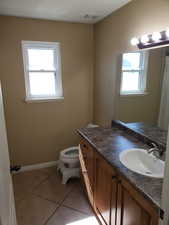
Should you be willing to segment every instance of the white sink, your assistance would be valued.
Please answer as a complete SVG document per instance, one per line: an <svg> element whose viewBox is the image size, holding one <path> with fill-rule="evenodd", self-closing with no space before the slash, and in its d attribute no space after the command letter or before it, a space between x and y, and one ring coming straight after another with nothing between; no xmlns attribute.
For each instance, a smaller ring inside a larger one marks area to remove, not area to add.
<svg viewBox="0 0 169 225"><path fill-rule="evenodd" d="M136 148L132 149L126 150L120 154L120 160L123 165L129 169L140 174L151 177L158 178L163 178L164 174L164 170L165 164L162 160L154 158L156 157L151 154L148 154L146 150L142 149L137 149Z"/></svg>

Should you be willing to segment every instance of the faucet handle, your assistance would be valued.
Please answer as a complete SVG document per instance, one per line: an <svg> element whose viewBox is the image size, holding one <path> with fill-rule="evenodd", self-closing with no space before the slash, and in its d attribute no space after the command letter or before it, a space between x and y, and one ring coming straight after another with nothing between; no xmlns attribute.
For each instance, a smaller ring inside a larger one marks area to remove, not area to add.
<svg viewBox="0 0 169 225"><path fill-rule="evenodd" d="M154 143L151 143L151 145L152 147L146 151L149 153L149 154L155 151L155 150L159 150L158 146Z"/></svg>
<svg viewBox="0 0 169 225"><path fill-rule="evenodd" d="M152 153L158 158L162 156L164 152L164 149L162 149L155 143L151 143L151 144L153 147L147 150L148 154Z"/></svg>
<svg viewBox="0 0 169 225"><path fill-rule="evenodd" d="M151 144L154 148L158 149L158 148L157 144L152 142Z"/></svg>

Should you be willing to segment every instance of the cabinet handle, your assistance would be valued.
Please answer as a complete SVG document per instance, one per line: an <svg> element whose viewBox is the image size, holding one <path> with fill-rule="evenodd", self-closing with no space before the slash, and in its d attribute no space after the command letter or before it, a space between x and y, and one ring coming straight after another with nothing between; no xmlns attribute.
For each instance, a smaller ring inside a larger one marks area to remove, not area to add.
<svg viewBox="0 0 169 225"><path fill-rule="evenodd" d="M116 179L118 177L116 176L112 176L112 179Z"/></svg>

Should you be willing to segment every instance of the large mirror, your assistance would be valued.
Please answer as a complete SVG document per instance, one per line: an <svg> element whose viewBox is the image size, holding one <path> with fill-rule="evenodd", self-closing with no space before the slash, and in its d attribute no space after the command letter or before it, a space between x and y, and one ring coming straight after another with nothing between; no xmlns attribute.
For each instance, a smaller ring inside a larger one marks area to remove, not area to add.
<svg viewBox="0 0 169 225"><path fill-rule="evenodd" d="M116 92L116 113L115 118L125 123L124 125L133 130L137 133L141 134L148 138L151 143L158 145L158 148L163 150L163 155L162 153L161 159L165 161L166 157L165 151L166 147L167 139L167 135L169 123L169 46L167 47L150 49L148 50L143 50L135 52L128 52L121 54L117 56L117 69Z"/></svg>
<svg viewBox="0 0 169 225"><path fill-rule="evenodd" d="M158 48L154 49L135 52L131 52L122 54L121 53L119 66L118 70L117 91L116 100L116 119L120 120L127 123L139 122L143 122L147 124L155 125L163 130L167 131L169 123L169 47L162 48Z"/></svg>

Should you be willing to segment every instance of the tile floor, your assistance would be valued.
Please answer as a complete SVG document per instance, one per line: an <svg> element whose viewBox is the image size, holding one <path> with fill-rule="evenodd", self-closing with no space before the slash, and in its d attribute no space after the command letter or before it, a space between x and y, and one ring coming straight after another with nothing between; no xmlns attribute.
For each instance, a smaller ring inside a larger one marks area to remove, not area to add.
<svg viewBox="0 0 169 225"><path fill-rule="evenodd" d="M52 167L53 168L48 168L26 172L14 174L13 176L14 194L15 196L16 210L18 225L99 225L95 218L81 186L79 179L73 179L69 181L67 185L61 184L61 176L56 172L56 168Z"/></svg>

